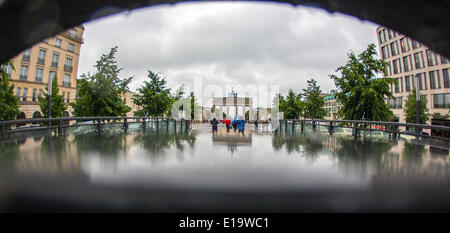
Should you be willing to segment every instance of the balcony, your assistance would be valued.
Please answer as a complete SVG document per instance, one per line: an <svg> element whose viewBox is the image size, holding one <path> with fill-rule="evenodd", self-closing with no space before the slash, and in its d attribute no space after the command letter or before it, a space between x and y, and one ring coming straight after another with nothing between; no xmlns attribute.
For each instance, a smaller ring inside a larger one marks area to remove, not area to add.
<svg viewBox="0 0 450 233"><path fill-rule="evenodd" d="M39 105L40 101L39 103L39 98L37 96L33 97L29 96L17 96L19 104L20 105Z"/></svg>
<svg viewBox="0 0 450 233"><path fill-rule="evenodd" d="M45 62L44 61L46 60L38 58L37 63L37 64L44 65Z"/></svg>
<svg viewBox="0 0 450 233"><path fill-rule="evenodd" d="M62 84L62 86L66 87L70 87L71 86L71 82L69 82L63 81Z"/></svg>
<svg viewBox="0 0 450 233"><path fill-rule="evenodd" d="M82 37L78 36L75 36L73 35L69 32L64 32L60 35L64 35L63 36L79 43L83 43L83 41Z"/></svg>
<svg viewBox="0 0 450 233"><path fill-rule="evenodd" d="M40 83L42 83L42 77L36 77L35 80L35 82Z"/></svg>
<svg viewBox="0 0 450 233"><path fill-rule="evenodd" d="M58 63L56 62L52 62L51 67L57 68L58 67Z"/></svg>
<svg viewBox="0 0 450 233"><path fill-rule="evenodd" d="M29 55L27 56L28 55L23 55L22 57L22 61L24 61L29 62L30 60L30 56Z"/></svg>
<svg viewBox="0 0 450 233"><path fill-rule="evenodd" d="M73 68L73 66L71 65L64 65L64 71L71 72L72 72Z"/></svg>
<svg viewBox="0 0 450 233"><path fill-rule="evenodd" d="M20 75L19 78L19 80L27 80L27 75Z"/></svg>

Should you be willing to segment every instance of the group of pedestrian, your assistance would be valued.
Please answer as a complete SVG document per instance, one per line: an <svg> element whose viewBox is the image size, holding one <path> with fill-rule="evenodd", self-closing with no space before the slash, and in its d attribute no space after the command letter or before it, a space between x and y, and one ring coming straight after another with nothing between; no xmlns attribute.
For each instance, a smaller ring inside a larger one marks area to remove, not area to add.
<svg viewBox="0 0 450 233"><path fill-rule="evenodd" d="M245 126L246 122L247 121L243 120L242 116L239 115L233 119L233 121L228 120L230 119L223 120L221 121L225 124L227 132L230 132L231 128L233 128L235 134L237 130L239 136L240 134L245 135ZM219 121L215 118L213 118L213 120L211 122L213 134L217 134L218 132L218 127Z"/></svg>

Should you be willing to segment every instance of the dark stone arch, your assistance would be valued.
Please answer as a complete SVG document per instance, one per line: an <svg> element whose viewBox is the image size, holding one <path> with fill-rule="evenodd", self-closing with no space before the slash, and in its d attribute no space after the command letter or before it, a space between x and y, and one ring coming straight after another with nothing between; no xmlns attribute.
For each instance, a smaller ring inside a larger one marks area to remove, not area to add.
<svg viewBox="0 0 450 233"><path fill-rule="evenodd" d="M48 0L44 1L14 0L5 0L0 7L0 26L5 33L0 34L0 43L7 46L0 46L0 63L5 62L26 48L44 39L55 35L67 29L101 17L148 6L186 2L182 0L157 0L153 1L143 0L93 0L81 2L77 0ZM273 2L322 8L330 12L339 12L357 17L362 20L368 20L378 24L383 25L416 39L427 46L445 56L450 58L450 49L448 45L450 40L449 20L448 13L450 9L450 1L443 0L435 1L400 1L380 0L372 1L350 0L277 0Z"/></svg>
<svg viewBox="0 0 450 233"><path fill-rule="evenodd" d="M26 119L26 114L24 112L20 112L17 116L16 119L18 120L22 119ZM24 126L27 124L16 124L16 127Z"/></svg>

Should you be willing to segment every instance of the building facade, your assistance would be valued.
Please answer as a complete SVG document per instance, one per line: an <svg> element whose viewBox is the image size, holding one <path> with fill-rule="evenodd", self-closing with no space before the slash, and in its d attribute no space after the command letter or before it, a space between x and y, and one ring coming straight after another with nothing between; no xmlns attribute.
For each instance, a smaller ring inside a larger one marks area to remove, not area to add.
<svg viewBox="0 0 450 233"><path fill-rule="evenodd" d="M326 120L331 120L338 119L338 117L336 115L338 111L342 108L342 106L335 95L328 95L322 98L324 98L325 105L322 107L327 111L327 115L325 117Z"/></svg>
<svg viewBox="0 0 450 233"><path fill-rule="evenodd" d="M123 100L124 100L126 105L130 107L132 109L128 112L127 113L126 117L131 117L135 116L135 112L141 109L139 105L134 104L133 99L134 96L138 94L137 93L129 91L128 91L123 94L122 95Z"/></svg>
<svg viewBox="0 0 450 233"><path fill-rule="evenodd" d="M399 122L405 122L404 107L409 94L416 85L415 81L417 80L420 91L421 99L427 100L427 107L432 115L437 114L445 115L449 113L450 105L450 85L449 70L450 66L449 59L431 50L427 47L411 38L410 38L390 29L380 26L376 30L381 59L387 63L385 69L384 77L392 77L396 82L389 87L395 98L387 100L395 115L399 118ZM426 123L430 124L430 120Z"/></svg>
<svg viewBox="0 0 450 233"><path fill-rule="evenodd" d="M69 104L75 99L76 93L76 85L78 66L81 46L83 43L84 26L77 26L62 33L52 38L48 38L32 47L27 49L12 59L11 60L14 70L9 65L5 67L11 83L14 84L14 91L19 100L19 109L21 112L17 118L37 118L42 116L38 96L42 96L46 91L45 89L48 85L48 81L51 77L56 76L60 93L63 97L64 102L68 103L68 108L64 115L70 117L72 109Z"/></svg>

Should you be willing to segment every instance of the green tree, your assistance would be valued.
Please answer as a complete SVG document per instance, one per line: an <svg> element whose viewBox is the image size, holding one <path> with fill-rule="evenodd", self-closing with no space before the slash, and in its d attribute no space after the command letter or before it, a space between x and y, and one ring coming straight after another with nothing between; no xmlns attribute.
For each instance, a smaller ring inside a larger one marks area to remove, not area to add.
<svg viewBox="0 0 450 233"><path fill-rule="evenodd" d="M60 94L59 93L59 89L57 83L57 78L55 74L52 78L51 102L51 116L52 118L63 117L65 113L63 112L67 110L67 106L64 102L63 99L64 97ZM48 102L49 94L48 87L45 88L46 92L43 97L39 96L40 107L44 117L47 118L49 117L48 108Z"/></svg>
<svg viewBox="0 0 450 233"><path fill-rule="evenodd" d="M287 119L298 119L302 113L303 109L303 103L300 99L300 95L296 95L292 89L290 89L285 101L283 104L284 105L283 107L280 103L280 111L284 112L284 118Z"/></svg>
<svg viewBox="0 0 450 233"><path fill-rule="evenodd" d="M416 107L416 97L415 93L416 91L414 87L413 90L410 92L405 104L404 111L405 117L405 121L408 123L416 123L417 110ZM422 124L426 124L430 117L430 115L429 111L426 106L427 102L425 98L421 98L420 105L420 123Z"/></svg>
<svg viewBox="0 0 450 233"><path fill-rule="evenodd" d="M4 66L0 70L0 75L1 80L0 85L0 120L2 121L9 120L13 120L20 113L19 109L18 100L16 96L15 96L13 92L14 88L13 84L10 85L8 80L8 76L4 68L8 65L10 65L12 69L14 69L11 63L10 62Z"/></svg>
<svg viewBox="0 0 450 233"><path fill-rule="evenodd" d="M393 112L389 109L389 105L385 102L386 97L394 97L389 89L389 84L394 82L392 78L376 78L375 75L384 71L385 62L374 57L377 53L374 44L369 44L367 49L357 56L352 52L348 54L349 61L343 66L338 67L336 71L341 73L341 77L334 75L329 76L333 79L337 88L336 95L338 100L344 106L337 112L341 118L351 120L389 121L394 117Z"/></svg>
<svg viewBox="0 0 450 233"><path fill-rule="evenodd" d="M76 116L125 116L131 109L125 102L122 96L128 89L128 85L131 81L132 77L125 79L120 79L119 74L122 69L117 66L115 56L118 46L112 48L108 54L103 54L94 67L97 70L91 75L90 73L81 75L81 79L77 80L77 96L75 100L71 105L74 109L73 114Z"/></svg>
<svg viewBox="0 0 450 233"><path fill-rule="evenodd" d="M320 86L318 86L316 80L312 79L311 79L307 81L308 85L306 89L303 89L304 94L305 98L304 106L303 115L305 118L314 119L322 119L326 116L327 112L326 111L323 107L325 103L324 99L320 96L321 93Z"/></svg>
<svg viewBox="0 0 450 233"><path fill-rule="evenodd" d="M166 81L164 77L160 77L160 75L149 70L148 71L148 75L149 81L145 81L143 86L137 90L139 95L135 95L133 99L134 103L142 108L138 111L137 110L137 115L142 116L148 116L155 117L162 116L168 112L174 102L170 94L170 88L166 88Z"/></svg>

